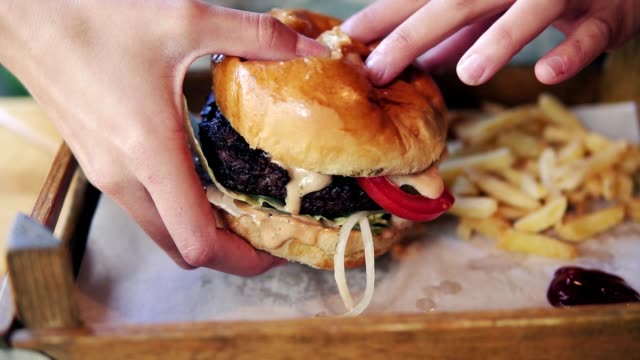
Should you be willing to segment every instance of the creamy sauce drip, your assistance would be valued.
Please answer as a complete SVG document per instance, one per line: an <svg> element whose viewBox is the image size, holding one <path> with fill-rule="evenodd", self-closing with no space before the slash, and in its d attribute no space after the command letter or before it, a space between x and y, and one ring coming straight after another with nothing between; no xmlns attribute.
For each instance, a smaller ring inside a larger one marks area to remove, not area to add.
<svg viewBox="0 0 640 360"><path fill-rule="evenodd" d="M323 231L331 231L317 226L308 226L311 224L319 224L308 219L280 213L274 210L264 209L257 209L247 204L235 200L221 192L213 186L207 188L207 198L211 203L243 221L249 220L261 228L262 244L269 249L276 249L283 245L286 241L295 238L305 244L311 245L315 244L319 233Z"/></svg>
<svg viewBox="0 0 640 360"><path fill-rule="evenodd" d="M301 205L301 200L305 195L322 189L329 185L332 180L332 176L321 174L298 168L289 167L277 162L276 163L287 171L290 178L289 182L286 187L287 191L284 210L285 211L292 214L299 214Z"/></svg>
<svg viewBox="0 0 640 360"><path fill-rule="evenodd" d="M437 166L432 166L421 172L408 175L400 175L388 176L389 180L399 187L406 185L413 187L421 195L428 198L433 199L439 198L442 194L444 190L444 183L440 174Z"/></svg>

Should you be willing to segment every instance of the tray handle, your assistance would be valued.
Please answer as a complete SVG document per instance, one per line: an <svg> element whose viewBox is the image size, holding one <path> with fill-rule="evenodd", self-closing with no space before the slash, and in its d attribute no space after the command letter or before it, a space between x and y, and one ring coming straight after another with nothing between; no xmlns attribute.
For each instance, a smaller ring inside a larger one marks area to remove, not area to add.
<svg viewBox="0 0 640 360"><path fill-rule="evenodd" d="M67 145L63 143L58 151L30 216L18 214L9 234L7 263L11 285L19 319L30 329L49 328L75 327L81 324L79 310L74 297L74 270L69 244L56 238L53 234L73 178L78 167L77 162Z"/></svg>

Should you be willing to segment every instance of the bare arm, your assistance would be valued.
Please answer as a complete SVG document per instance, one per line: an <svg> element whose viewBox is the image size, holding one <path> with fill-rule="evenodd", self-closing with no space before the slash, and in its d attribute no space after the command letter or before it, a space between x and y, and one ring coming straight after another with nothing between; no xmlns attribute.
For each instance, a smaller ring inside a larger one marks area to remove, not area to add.
<svg viewBox="0 0 640 360"><path fill-rule="evenodd" d="M193 167L183 128L181 85L188 66L197 56L213 53L223 53L252 58L269 59L285 59L303 55L325 55L328 50L313 40L300 36L269 16L216 7L194 0L31 1L7 0L0 5L0 61L21 80L52 119L92 183L120 204L157 243L182 267L204 266L241 275L259 274L281 260L254 249L240 238L216 227L215 220Z"/></svg>

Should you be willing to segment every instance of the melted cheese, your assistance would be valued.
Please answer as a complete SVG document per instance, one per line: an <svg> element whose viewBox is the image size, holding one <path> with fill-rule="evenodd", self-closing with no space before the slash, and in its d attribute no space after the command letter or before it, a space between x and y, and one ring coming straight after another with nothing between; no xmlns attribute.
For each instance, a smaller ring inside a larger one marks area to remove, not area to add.
<svg viewBox="0 0 640 360"><path fill-rule="evenodd" d="M406 185L410 186L416 190L421 195L431 199L435 199L441 196L444 190L444 185L442 177L441 177L437 166L431 166L423 171L418 173L407 175L402 175L388 176L389 180L399 187Z"/></svg>
<svg viewBox="0 0 640 360"><path fill-rule="evenodd" d="M302 198L307 194L323 189L331 183L332 177L328 175L321 174L298 168L292 168L276 162L280 166L288 172L290 180L286 187L287 191L284 210L289 213L294 214L299 214Z"/></svg>

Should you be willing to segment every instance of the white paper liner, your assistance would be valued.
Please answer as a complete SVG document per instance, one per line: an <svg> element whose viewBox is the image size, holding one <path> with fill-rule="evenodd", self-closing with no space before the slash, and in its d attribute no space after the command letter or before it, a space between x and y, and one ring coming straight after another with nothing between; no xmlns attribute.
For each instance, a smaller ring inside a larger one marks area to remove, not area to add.
<svg viewBox="0 0 640 360"><path fill-rule="evenodd" d="M84 319L90 323L156 323L216 320L267 320L340 314L344 309L331 271L316 270L295 264L279 267L255 278L243 278L202 268L189 271L178 268L117 205L103 196L96 212L78 282L78 299ZM379 258L376 263L376 288L372 303L364 313L393 313L505 309L549 306L546 300L546 288L556 268L570 264L601 269L621 276L635 289L640 290L640 225L625 224L606 234L586 242L580 249L582 256L571 262L502 252L496 249L494 241L475 236L468 243L455 236L455 219L445 218L428 225L426 233L420 234L401 259ZM635 107L630 103L592 107L581 107L578 112L588 126L611 137L639 141ZM353 297L359 297L364 289L364 269L346 271Z"/></svg>

